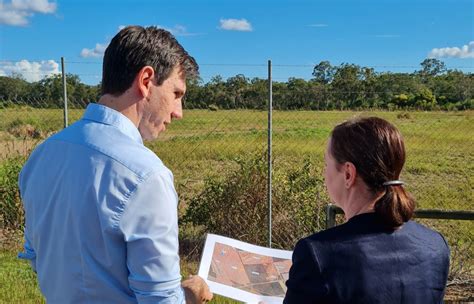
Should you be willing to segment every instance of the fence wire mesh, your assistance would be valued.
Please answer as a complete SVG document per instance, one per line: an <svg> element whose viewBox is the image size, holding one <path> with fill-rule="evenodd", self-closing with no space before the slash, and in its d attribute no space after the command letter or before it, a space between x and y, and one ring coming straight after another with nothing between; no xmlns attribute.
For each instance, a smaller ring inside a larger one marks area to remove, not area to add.
<svg viewBox="0 0 474 304"><path fill-rule="evenodd" d="M450 248L450 272L448 277L447 294L445 300L474 301L474 221L441 220L425 219L417 219L417 221L441 233L446 239Z"/></svg>
<svg viewBox="0 0 474 304"><path fill-rule="evenodd" d="M407 182L407 188L417 199L417 209L474 210L474 139L472 111L433 111L377 110L351 111L281 110L288 101L286 95L278 95L278 87L274 98L273 124L272 235L272 247L291 250L298 239L325 228L325 207L329 201L322 176L324 152L330 132L335 125L356 116L377 116L387 119L399 128L404 137L407 151L407 159L402 178ZM146 143L174 173L177 191L180 197L179 213L182 256L188 259L198 258L206 232L221 234L260 245L268 245L267 171L267 113L264 102L255 109L223 109L219 106L200 109L184 109L184 120L174 121L168 130L156 140ZM63 127L64 121L62 99L8 97L0 96L0 160L2 164L20 155L24 159L37 144ZM474 270L473 235L474 227L471 221L419 220L444 234L451 246L452 258L449 289L456 293L462 293L473 299ZM69 97L69 124L81 118L88 101ZM6 225L6 219L3 215L0 228ZM263 70L258 77L265 78Z"/></svg>

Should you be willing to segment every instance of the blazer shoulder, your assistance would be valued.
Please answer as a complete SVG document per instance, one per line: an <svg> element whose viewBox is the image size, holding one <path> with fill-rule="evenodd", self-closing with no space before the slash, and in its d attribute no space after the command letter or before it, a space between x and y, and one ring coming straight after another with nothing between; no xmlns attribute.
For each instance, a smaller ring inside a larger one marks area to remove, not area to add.
<svg viewBox="0 0 474 304"><path fill-rule="evenodd" d="M304 240L310 244L330 242L341 240L341 241L352 237L352 233L346 222L343 224L320 231L308 236L300 241Z"/></svg>
<svg viewBox="0 0 474 304"><path fill-rule="evenodd" d="M449 246L446 240L443 235L439 232L414 221L410 221L406 223L405 223L404 227L401 227L406 229L408 234L409 233L415 235L420 238L422 238L426 240L431 240L432 243L443 244L449 251Z"/></svg>

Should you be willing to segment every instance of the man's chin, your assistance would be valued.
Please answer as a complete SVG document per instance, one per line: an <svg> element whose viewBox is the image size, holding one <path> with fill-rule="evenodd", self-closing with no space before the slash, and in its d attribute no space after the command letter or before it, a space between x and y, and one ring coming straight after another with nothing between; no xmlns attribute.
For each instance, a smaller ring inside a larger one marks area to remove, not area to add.
<svg viewBox="0 0 474 304"><path fill-rule="evenodd" d="M158 131L153 133L149 132L140 132L141 136L144 141L151 141L157 139L163 130Z"/></svg>
<svg viewBox="0 0 474 304"><path fill-rule="evenodd" d="M160 134L166 130L166 126L165 124L161 124L160 126L155 125L150 127L146 124L138 126L138 129L141 136L144 141L148 141L157 139Z"/></svg>

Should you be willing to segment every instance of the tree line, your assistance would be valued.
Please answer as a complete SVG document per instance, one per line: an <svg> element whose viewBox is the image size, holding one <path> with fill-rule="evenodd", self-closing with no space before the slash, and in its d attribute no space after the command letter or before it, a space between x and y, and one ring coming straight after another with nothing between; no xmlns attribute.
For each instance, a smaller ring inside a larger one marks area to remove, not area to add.
<svg viewBox="0 0 474 304"><path fill-rule="evenodd" d="M273 108L280 110L336 110L373 108L388 109L455 110L474 109L474 74L448 69L442 61L435 59L425 59L420 65L420 69L411 73L376 72L372 68L346 63L334 66L328 61L322 61L313 68L312 79L290 78L285 82L273 81ZM265 109L268 98L268 84L266 79L256 78L251 79L241 74L225 79L220 76L215 76L206 84L200 79L188 81L185 108L210 109ZM0 102L4 106L27 105L35 107L62 107L62 80L60 75L54 75L33 83L29 83L16 74L9 77L0 77ZM100 84L93 86L82 83L77 75L67 74L68 99L72 107L82 107L100 98Z"/></svg>

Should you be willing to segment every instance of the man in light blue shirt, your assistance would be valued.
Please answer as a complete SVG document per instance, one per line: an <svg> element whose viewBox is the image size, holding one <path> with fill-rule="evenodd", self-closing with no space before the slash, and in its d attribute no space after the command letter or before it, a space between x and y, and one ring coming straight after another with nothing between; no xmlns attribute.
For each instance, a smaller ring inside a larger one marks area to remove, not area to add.
<svg viewBox="0 0 474 304"><path fill-rule="evenodd" d="M37 273L40 288L48 303L182 303L199 303L208 301L213 297L203 279L195 276L181 283L178 249L177 200L172 173L153 152L144 146L142 139L154 139L174 119L183 118L181 101L186 89L186 77L195 77L199 71L195 61L167 31L153 27L145 28L134 26L124 28L113 38L104 55L102 93L99 103L88 106L81 120L49 138L35 149L20 174L19 184L26 215L24 252L19 256L29 260Z"/></svg>

